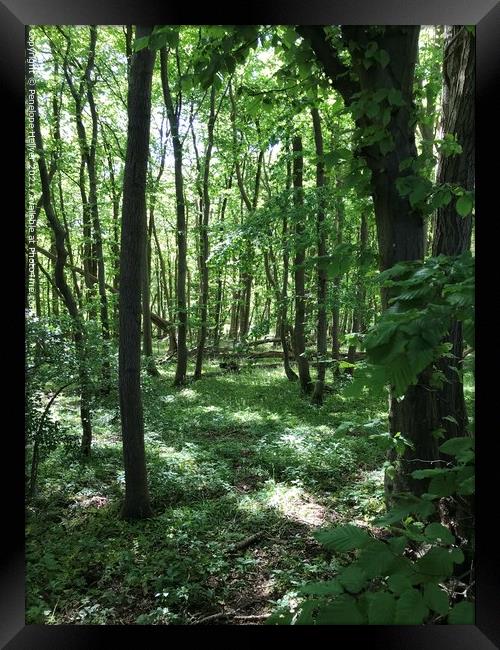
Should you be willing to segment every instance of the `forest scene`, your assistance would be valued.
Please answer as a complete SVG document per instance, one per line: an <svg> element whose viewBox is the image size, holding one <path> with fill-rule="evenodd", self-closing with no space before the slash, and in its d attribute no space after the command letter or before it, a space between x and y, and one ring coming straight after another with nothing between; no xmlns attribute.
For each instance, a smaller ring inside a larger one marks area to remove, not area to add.
<svg viewBox="0 0 500 650"><path fill-rule="evenodd" d="M127 25L36 26L26 28L25 412L26 568L26 623L85 625L473 625L475 596L474 545L474 127L475 33L473 26Z"/></svg>

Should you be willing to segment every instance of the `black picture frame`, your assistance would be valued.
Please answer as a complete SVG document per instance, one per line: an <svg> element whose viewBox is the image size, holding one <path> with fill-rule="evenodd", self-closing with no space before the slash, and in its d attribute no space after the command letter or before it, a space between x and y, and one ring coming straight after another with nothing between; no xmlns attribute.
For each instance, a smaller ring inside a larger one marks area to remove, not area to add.
<svg viewBox="0 0 500 650"><path fill-rule="evenodd" d="M43 24L437 24L459 24L476 25L477 74L476 79L476 214L479 219L476 231L478 307L478 353L476 415L476 429L479 433L477 453L477 590L476 625L446 626L377 626L293 627L252 626L243 631L250 641L263 635L274 641L290 634L298 641L313 642L317 634L325 635L328 643L366 644L371 648L406 650L429 648L480 650L500 647L500 611L498 557L499 538L493 531L497 511L495 464L497 473L499 461L495 453L496 431L487 425L486 411L498 401L495 394L496 382L485 377L488 366L498 369L492 336L497 336L493 314L488 319L488 308L496 297L486 288L486 278L494 276L495 255L488 255L488 244L498 247L498 240L490 234L498 217L497 201L499 140L500 102L494 100L494 91L500 84L500 3L496 0L405 0L309 0L255 0L228 7L221 3L208 3L196 8L186 3L120 0L83 0L79 3L66 0L0 0L0 89L3 107L8 110L3 122L3 159L9 162L2 176L3 194L13 201L9 212L2 203L5 224L12 228L6 248L14 250L14 262L7 266L8 312L3 315L8 325L9 345L4 345L4 362L8 372L19 367L20 382L15 384L15 394L3 400L2 524L5 549L0 558L0 645L11 650L70 649L107 647L122 638L145 648L159 647L172 638L172 633L181 630L183 643L206 631L196 626L49 626L25 624L24 513L24 446L23 423L24 401L22 395L24 344L23 339L24 303L24 155L24 42L26 25ZM202 641L217 640L243 632L240 626L212 626ZM4 425L11 410L14 417L12 426ZM11 476L5 471L6 465L14 468Z"/></svg>

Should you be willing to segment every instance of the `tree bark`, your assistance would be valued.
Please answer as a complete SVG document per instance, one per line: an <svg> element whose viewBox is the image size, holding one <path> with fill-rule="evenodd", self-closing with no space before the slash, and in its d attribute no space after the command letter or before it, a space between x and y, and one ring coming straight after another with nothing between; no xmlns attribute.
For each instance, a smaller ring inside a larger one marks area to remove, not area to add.
<svg viewBox="0 0 500 650"><path fill-rule="evenodd" d="M73 333L78 363L78 372L80 388L80 415L82 430L81 453L84 458L89 457L91 452L92 435L91 414L90 410L91 396L90 383L86 360L86 345L83 325L76 302L69 286L66 281L64 270L68 253L66 246L67 233L61 224L56 214L52 203L49 174L47 168L41 131L37 93L36 86L33 90L35 140L38 153L38 164L42 189L42 202L50 226L53 232L56 255L54 271L55 282L60 292L73 324Z"/></svg>
<svg viewBox="0 0 500 650"><path fill-rule="evenodd" d="M194 379L201 379L204 349L207 336L208 324L209 273L208 268L209 244L208 231L210 211L210 201L209 182L210 166L213 144L215 120L215 86L212 86L210 96L210 109L208 121L207 140L206 148L203 167L203 185L202 189L203 197L202 207L203 205L200 239L200 254L199 258L200 266L200 328L195 366Z"/></svg>
<svg viewBox="0 0 500 650"><path fill-rule="evenodd" d="M440 157L437 178L438 183L449 183L459 185L468 191L474 190L475 164L475 98L474 94L475 72L475 48L474 37L463 25L446 28L443 71L444 81L442 110L443 122L443 133L455 134L458 141L462 147L462 153L446 157ZM445 427L445 438L465 435L468 423L462 381L456 371L460 366L463 355L463 340L461 323L453 322L446 340L452 345L451 352L454 356L450 359L443 358L438 364L446 379L442 388L435 393L437 403L439 426ZM454 201L438 210L435 226L432 255L458 256L471 248L472 216L462 217L457 213ZM442 418L452 415L458 423L451 422Z"/></svg>
<svg viewBox="0 0 500 650"><path fill-rule="evenodd" d="M144 429L141 387L140 383L141 341L141 288L145 259L146 183L151 106L151 87L155 53L147 47L133 54L129 78L127 144L124 177L122 216L120 268L120 326L119 349L119 388L125 474L125 499L121 515L127 519L139 519L151 516L151 508L147 482L147 473L144 442ZM137 38L151 34L151 28L137 26Z"/></svg>
<svg viewBox="0 0 500 650"><path fill-rule="evenodd" d="M174 154L174 168L176 199L176 226L177 260L176 292L177 302L177 361L174 385L179 386L184 384L186 380L188 354L187 347L187 332L188 320L186 294L187 262L187 232L183 177L182 162L183 153L181 140L179 134L180 96L175 107L174 106L169 82L168 65L168 53L166 48L160 49L161 77L164 100L170 125Z"/></svg>
<svg viewBox="0 0 500 650"><path fill-rule="evenodd" d="M298 367L301 391L308 395L312 389L312 384L309 369L309 363L306 356L305 341L305 321L306 317L305 300L305 255L303 202L303 157L302 140L301 136L294 136L292 145L293 155L293 170L295 237L294 281L295 285L295 320L294 329L295 347L294 351Z"/></svg>
<svg viewBox="0 0 500 650"><path fill-rule="evenodd" d="M317 323L317 344L318 362L317 377L311 400L313 404L320 406L323 402L323 394L326 368L327 342L327 319L326 312L327 290L327 272L324 264L318 263L317 270L317 294L318 300ZM311 111L317 160L316 165L316 183L318 207L316 224L317 236L317 253L319 258L326 256L326 234L324 225L325 217L325 198L324 194L326 182L325 176L324 153L320 114L318 108L313 108Z"/></svg>

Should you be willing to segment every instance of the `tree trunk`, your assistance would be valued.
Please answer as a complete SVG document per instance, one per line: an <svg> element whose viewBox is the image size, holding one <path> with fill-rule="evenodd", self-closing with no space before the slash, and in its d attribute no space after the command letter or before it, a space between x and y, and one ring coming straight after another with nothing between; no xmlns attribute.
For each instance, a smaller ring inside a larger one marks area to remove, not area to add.
<svg viewBox="0 0 500 650"><path fill-rule="evenodd" d="M182 164L182 144L179 134L180 99L175 109L169 84L168 65L168 54L166 48L160 49L161 75L163 94L170 126L174 153L174 168L176 199L176 226L177 260L176 294L177 300L177 361L174 385L179 386L184 384L186 380L188 354L187 347L187 332L188 320L186 296L187 258L187 233Z"/></svg>
<svg viewBox="0 0 500 650"><path fill-rule="evenodd" d="M366 252L368 240L368 230L367 211L363 210L361 216L361 221L359 235L359 253L358 258L357 281L356 302L353 313L353 320L352 333L363 333L365 329L364 318L366 292L362 269ZM356 351L357 347L356 343L350 343L348 350L348 356L347 361L354 365ZM348 373L352 374L353 368L348 368Z"/></svg>
<svg viewBox="0 0 500 650"><path fill-rule="evenodd" d="M337 275L333 281L332 318L332 356L335 361L340 361L340 298L341 276ZM337 224L336 243L341 244L343 239L344 211L344 205L342 199L339 197L337 207ZM335 374L339 371L339 367L337 363L334 367ZM341 187L337 181L337 188Z"/></svg>
<svg viewBox="0 0 500 650"><path fill-rule="evenodd" d="M81 453L84 458L89 457L91 452L92 430L90 409L91 397L90 383L87 366L85 337L82 320L77 308L77 304L66 280L64 270L68 253L65 242L67 238L67 233L62 226L54 210L51 196L49 175L47 169L42 138L37 94L36 89L28 89L28 98L32 92L34 107L34 120L35 140L38 153L38 164L42 189L42 198L44 210L53 233L56 252L56 257L54 271L55 282L60 292L69 314L72 319L74 341L77 355L80 390L80 415L82 427Z"/></svg>
<svg viewBox="0 0 500 650"><path fill-rule="evenodd" d="M304 267L305 259L304 227L303 222L304 218L303 209L303 159L302 140L300 136L294 136L293 141L293 176L295 219L295 247L294 272L295 294L295 324L294 328L295 348L294 352L298 367L300 385L303 393L308 394L312 391L312 384L309 369L309 363L306 356L305 343L305 321L306 317L305 302L305 271Z"/></svg>
<svg viewBox="0 0 500 650"><path fill-rule="evenodd" d="M320 406L323 402L323 395L326 366L327 344L327 317L326 312L327 290L327 272L324 264L318 263L317 270L317 291L318 301L317 324L317 345L318 363L317 378L311 400L313 404ZM317 230L317 251L319 259L326 257L326 234L324 225L325 217L325 198L324 194L326 182L325 178L324 151L320 116L318 108L313 108L311 112L312 116L316 154L317 158L316 167L316 184L318 205L316 226Z"/></svg>
<svg viewBox="0 0 500 650"><path fill-rule="evenodd" d="M194 376L195 380L201 378L204 349L207 336L208 326L207 322L208 318L209 276L208 265L209 247L208 230L210 210L209 176L214 134L215 116L215 86L212 86L210 96L210 112L208 122L207 141L203 171L203 208L200 238L200 274L201 278L200 285L200 328L197 351Z"/></svg>
<svg viewBox="0 0 500 650"><path fill-rule="evenodd" d="M400 196L395 180L409 172L399 172L400 161L417 157L412 116L414 72L418 49L419 26L387 26L377 32L370 28L355 26L342 26L342 36L346 43L354 43L358 49L351 48L352 67L357 76L357 81L349 73L349 69L339 58L336 51L328 41L323 27L298 27L299 33L308 39L319 61L348 106L353 102L355 93L373 93L381 89L393 89L401 97L400 106L391 105L387 130L387 149L382 153L378 144L365 145L359 150L371 172L371 183L377 229L377 234L381 271L389 268L400 261L423 259L425 231L423 213L416 207L412 207L407 196ZM405 491L409 486L417 495L426 488L423 481L412 481L410 474L413 470L428 466L428 461L437 459L437 445L432 433L435 410L428 386L429 377L423 372L417 385L409 388L401 401L391 398L389 422L392 436L399 432L413 444L398 465L395 481L386 481L388 498L395 492ZM389 66L374 64L367 69L363 66L365 49L372 40L380 50L385 50L389 57ZM362 128L372 125L370 120L365 116L357 120L357 125ZM387 308L389 295L386 289L381 294L383 308Z"/></svg>
<svg viewBox="0 0 500 650"><path fill-rule="evenodd" d="M474 190L475 160L475 115L474 111L475 51L474 37L463 25L446 28L446 35L444 55L444 82L442 111L443 119L443 133L455 134L458 141L462 147L462 153L440 158L437 179L438 183L458 184L468 191ZM461 323L453 322L446 341L452 344L451 352L454 356L450 359L445 358L440 361L439 366L446 378L442 388L435 393L437 404L440 426L446 429L445 438L466 435L467 418L462 381L456 371L460 366L463 355L463 340ZM462 217L457 213L454 200L438 210L433 241L433 256L441 255L454 256L470 250L472 223L472 216ZM453 416L458 423L443 420L445 416Z"/></svg>
<svg viewBox="0 0 500 650"><path fill-rule="evenodd" d="M128 519L138 519L148 517L152 514L148 489L144 441L144 425L140 379L141 347L141 287L145 260L146 183L151 105L151 87L155 53L147 47L133 54L129 79L127 144L124 177L122 216L120 268L120 326L119 349L119 388L125 474L125 499L121 515ZM137 26L137 37L146 36L151 33L151 28Z"/></svg>

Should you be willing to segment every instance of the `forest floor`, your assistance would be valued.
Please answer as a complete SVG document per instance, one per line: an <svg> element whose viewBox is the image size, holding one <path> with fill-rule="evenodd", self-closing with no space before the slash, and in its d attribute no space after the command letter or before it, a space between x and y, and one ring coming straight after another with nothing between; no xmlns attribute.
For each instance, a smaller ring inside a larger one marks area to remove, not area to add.
<svg viewBox="0 0 500 650"><path fill-rule="evenodd" d="M261 624L277 605L293 600L300 583L331 578L339 570L338 560L325 551L313 538L314 529L345 521L367 526L374 515L383 511L383 454L369 434L387 431L387 400L368 397L345 399L340 388L326 395L325 404L318 409L299 396L297 385L286 380L281 367L244 369L239 373L221 373L217 364L207 364L208 376L181 389L172 388L173 366L161 366L161 377L144 379L144 410L150 490L155 517L132 524L118 518L124 486L120 433L116 395L94 410L94 440L91 460L82 465L72 445L60 446L45 459L40 469L39 491L27 511L27 623L62 624L197 624L205 620L210 624ZM75 439L79 431L78 400L72 395L57 400L57 417Z"/></svg>

